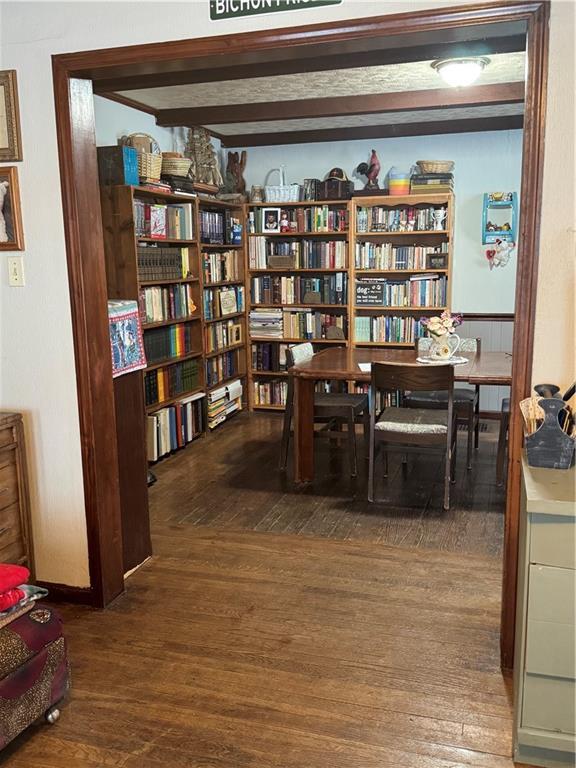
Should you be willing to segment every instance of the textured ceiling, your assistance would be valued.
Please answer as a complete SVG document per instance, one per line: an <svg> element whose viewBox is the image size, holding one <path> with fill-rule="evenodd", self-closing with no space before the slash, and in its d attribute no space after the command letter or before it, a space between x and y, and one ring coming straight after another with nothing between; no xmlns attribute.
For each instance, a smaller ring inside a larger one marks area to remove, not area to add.
<svg viewBox="0 0 576 768"><path fill-rule="evenodd" d="M446 86L430 65L430 61L401 64L274 76L213 83L203 83L128 91L120 94L155 109L169 109L293 100L328 96L332 97L442 88ZM475 85L482 85L523 81L525 77L525 52L494 54L490 56L490 63Z"/></svg>
<svg viewBox="0 0 576 768"><path fill-rule="evenodd" d="M206 125L207 129L223 136L301 131L382 125L381 126L416 123L457 120L506 116L523 114L524 110L523 104L516 104L489 105L473 107L442 109L346 116L338 117L239 123Z"/></svg>

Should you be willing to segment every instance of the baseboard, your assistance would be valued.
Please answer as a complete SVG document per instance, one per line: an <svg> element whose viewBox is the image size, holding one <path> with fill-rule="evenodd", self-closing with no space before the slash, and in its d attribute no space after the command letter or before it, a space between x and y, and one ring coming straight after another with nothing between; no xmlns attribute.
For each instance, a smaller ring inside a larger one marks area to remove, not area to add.
<svg viewBox="0 0 576 768"><path fill-rule="evenodd" d="M57 583L42 581L37 581L36 584L48 590L49 594L47 600L58 603L69 603L93 606L94 602L94 597L91 587L78 587Z"/></svg>

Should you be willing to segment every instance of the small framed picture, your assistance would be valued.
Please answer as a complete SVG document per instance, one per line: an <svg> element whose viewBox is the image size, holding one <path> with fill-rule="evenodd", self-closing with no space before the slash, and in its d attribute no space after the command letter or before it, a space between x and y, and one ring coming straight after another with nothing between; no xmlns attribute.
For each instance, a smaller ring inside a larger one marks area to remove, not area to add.
<svg viewBox="0 0 576 768"><path fill-rule="evenodd" d="M15 69L0 71L0 162L22 161L22 151L19 112L16 73Z"/></svg>
<svg viewBox="0 0 576 768"><path fill-rule="evenodd" d="M262 212L263 232L280 232L281 208L263 208Z"/></svg>
<svg viewBox="0 0 576 768"><path fill-rule="evenodd" d="M24 250L24 243L21 215L19 190L17 170L15 166L0 167L0 250L9 251Z"/></svg>

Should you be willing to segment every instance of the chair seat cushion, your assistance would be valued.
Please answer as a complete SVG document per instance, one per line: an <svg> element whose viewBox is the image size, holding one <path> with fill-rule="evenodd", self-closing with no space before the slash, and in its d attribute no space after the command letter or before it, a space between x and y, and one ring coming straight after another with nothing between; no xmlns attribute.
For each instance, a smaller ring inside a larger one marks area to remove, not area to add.
<svg viewBox="0 0 576 768"><path fill-rule="evenodd" d="M368 408L368 398L366 394L342 393L314 393L314 408L319 411L330 409L353 409L356 414Z"/></svg>
<svg viewBox="0 0 576 768"><path fill-rule="evenodd" d="M392 432L411 434L447 434L447 411L411 408L388 407L381 415L375 425L375 429Z"/></svg>
<svg viewBox="0 0 576 768"><path fill-rule="evenodd" d="M430 403L448 403L448 393L444 390L438 391L415 391L405 397L408 404L415 403L413 404L421 403L425 404ZM455 388L453 392L453 397L454 403L474 403L476 398L476 391L472 389Z"/></svg>

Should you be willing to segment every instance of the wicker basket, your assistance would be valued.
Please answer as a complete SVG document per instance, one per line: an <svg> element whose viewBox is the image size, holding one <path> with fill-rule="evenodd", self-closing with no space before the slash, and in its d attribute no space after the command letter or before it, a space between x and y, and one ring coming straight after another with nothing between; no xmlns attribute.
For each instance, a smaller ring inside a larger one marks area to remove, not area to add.
<svg viewBox="0 0 576 768"><path fill-rule="evenodd" d="M270 203L277 203L298 202L300 198L300 184L291 184L289 185L265 186L265 202Z"/></svg>
<svg viewBox="0 0 576 768"><path fill-rule="evenodd" d="M416 162L422 174L434 173L451 173L454 168L454 161L425 160L421 160Z"/></svg>
<svg viewBox="0 0 576 768"><path fill-rule="evenodd" d="M180 156L175 156L174 153L163 153L162 158L161 171L163 175L167 175L185 177L188 175L192 163L191 159Z"/></svg>
<svg viewBox="0 0 576 768"><path fill-rule="evenodd" d="M159 181L162 170L162 156L159 145L155 139L148 134L142 133L134 133L127 136L122 137L121 143L137 148L138 170L138 174L141 181ZM150 153L142 149L143 140L148 140L147 144L150 148Z"/></svg>

